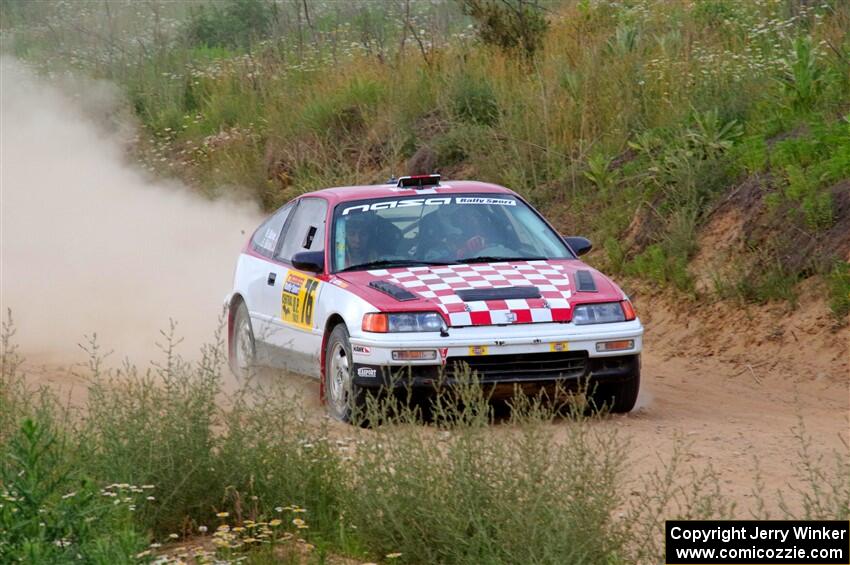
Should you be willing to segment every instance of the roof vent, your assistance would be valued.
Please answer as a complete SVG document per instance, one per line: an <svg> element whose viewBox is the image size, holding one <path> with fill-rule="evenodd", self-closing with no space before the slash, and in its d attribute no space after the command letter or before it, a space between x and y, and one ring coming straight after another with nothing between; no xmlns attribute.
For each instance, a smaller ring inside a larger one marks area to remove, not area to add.
<svg viewBox="0 0 850 565"><path fill-rule="evenodd" d="M402 188L413 188L413 189L439 186L441 176L438 174L431 174L427 175L403 176L398 179L397 187Z"/></svg>
<svg viewBox="0 0 850 565"><path fill-rule="evenodd" d="M378 281L370 281L369 286L394 298L399 301L406 301L413 300L417 297L414 294L403 288L387 281L380 280Z"/></svg>
<svg viewBox="0 0 850 565"><path fill-rule="evenodd" d="M575 274L577 290L581 292L597 292L597 288L591 272L587 270L578 270Z"/></svg>

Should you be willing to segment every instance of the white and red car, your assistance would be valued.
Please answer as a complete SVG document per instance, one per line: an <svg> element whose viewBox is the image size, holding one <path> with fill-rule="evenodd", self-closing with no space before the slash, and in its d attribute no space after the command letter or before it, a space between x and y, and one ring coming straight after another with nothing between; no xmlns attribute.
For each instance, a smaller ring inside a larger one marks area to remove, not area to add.
<svg viewBox="0 0 850 565"><path fill-rule="evenodd" d="M367 390L391 386L433 387L437 382L450 382L456 369L474 370L482 384L537 386L588 381L598 400L617 412L631 411L638 395L643 328L626 294L607 277L577 259L592 248L588 239L560 236L540 214L514 192L498 185L468 181L440 182L438 174L403 178L385 185L332 188L305 194L281 207L258 228L238 258L233 292L227 297L230 363L237 376L245 376L254 364L276 366L320 378L322 393L331 416L348 421ZM394 377L401 369L406 376L402 381Z"/></svg>

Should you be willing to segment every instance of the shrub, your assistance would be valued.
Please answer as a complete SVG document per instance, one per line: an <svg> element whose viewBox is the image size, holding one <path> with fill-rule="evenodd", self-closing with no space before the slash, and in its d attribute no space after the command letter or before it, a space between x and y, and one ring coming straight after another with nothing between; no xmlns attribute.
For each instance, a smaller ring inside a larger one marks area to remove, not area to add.
<svg viewBox="0 0 850 565"><path fill-rule="evenodd" d="M791 56L783 60L785 69L779 80L788 98L790 107L795 111L800 111L812 109L820 97L824 87L825 78L825 70L818 60L817 53L810 36L798 36L794 43L794 50Z"/></svg>
<svg viewBox="0 0 850 565"><path fill-rule="evenodd" d="M847 318L850 313L850 265L845 261L837 262L828 276L829 304L831 311L837 320L847 323Z"/></svg>
<svg viewBox="0 0 850 565"><path fill-rule="evenodd" d="M693 281L687 269L687 257L672 255L660 244L651 244L645 251L635 257L627 266L626 272L632 274L644 277L657 283L670 283L676 288L683 291L691 291L693 287Z"/></svg>
<svg viewBox="0 0 850 565"><path fill-rule="evenodd" d="M140 488L122 489L115 485L100 489L90 480L79 473L68 450L64 430L56 429L56 423L49 420L25 419L12 437L0 447L0 501L0 561L7 562L52 563L82 561L90 563L131 563L131 557L147 545L142 535L133 527L132 511L144 502Z"/></svg>
<svg viewBox="0 0 850 565"><path fill-rule="evenodd" d="M348 135L352 135L367 126L371 111L375 109L384 96L384 89L383 84L366 78L355 78L348 83L346 87L327 97L316 97L305 105L302 111L302 118L305 124L314 132L337 139L341 139Z"/></svg>
<svg viewBox="0 0 850 565"><path fill-rule="evenodd" d="M469 123L483 125L494 125L499 117L499 108L495 93L489 81L484 77L464 73L456 77L452 85L451 97L452 111L455 117L460 120Z"/></svg>
<svg viewBox="0 0 850 565"><path fill-rule="evenodd" d="M528 60L532 59L543 43L543 38L548 28L548 23L537 0L462 0L463 11L476 21L479 35L484 42L509 52L518 52Z"/></svg>
<svg viewBox="0 0 850 565"><path fill-rule="evenodd" d="M266 0L229 0L222 6L202 6L191 14L186 31L190 44L203 46L246 47L259 40L269 36L276 12L276 5Z"/></svg>

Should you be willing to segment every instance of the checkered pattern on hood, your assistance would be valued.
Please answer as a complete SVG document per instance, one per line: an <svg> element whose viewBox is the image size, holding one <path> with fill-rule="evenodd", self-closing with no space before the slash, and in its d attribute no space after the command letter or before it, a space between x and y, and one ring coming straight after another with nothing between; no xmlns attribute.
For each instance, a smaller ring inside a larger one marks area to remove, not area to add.
<svg viewBox="0 0 850 565"><path fill-rule="evenodd" d="M384 280L397 285L420 297L435 303L447 316L452 327L549 322L565 322L571 319L569 299L571 295L570 281L563 265L541 260L537 261L506 262L385 269L367 271L376 280ZM473 301L465 302L456 294L456 290L497 288L533 285L539 289L541 298Z"/></svg>

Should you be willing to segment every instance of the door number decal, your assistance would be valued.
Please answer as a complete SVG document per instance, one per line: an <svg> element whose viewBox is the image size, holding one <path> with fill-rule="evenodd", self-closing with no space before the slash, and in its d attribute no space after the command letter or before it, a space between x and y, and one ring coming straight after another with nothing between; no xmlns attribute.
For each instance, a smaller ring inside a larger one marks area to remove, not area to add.
<svg viewBox="0 0 850 565"><path fill-rule="evenodd" d="M318 279L293 271L289 271L284 282L281 297L281 317L284 322L305 329L311 329L313 325L315 297L320 283Z"/></svg>

